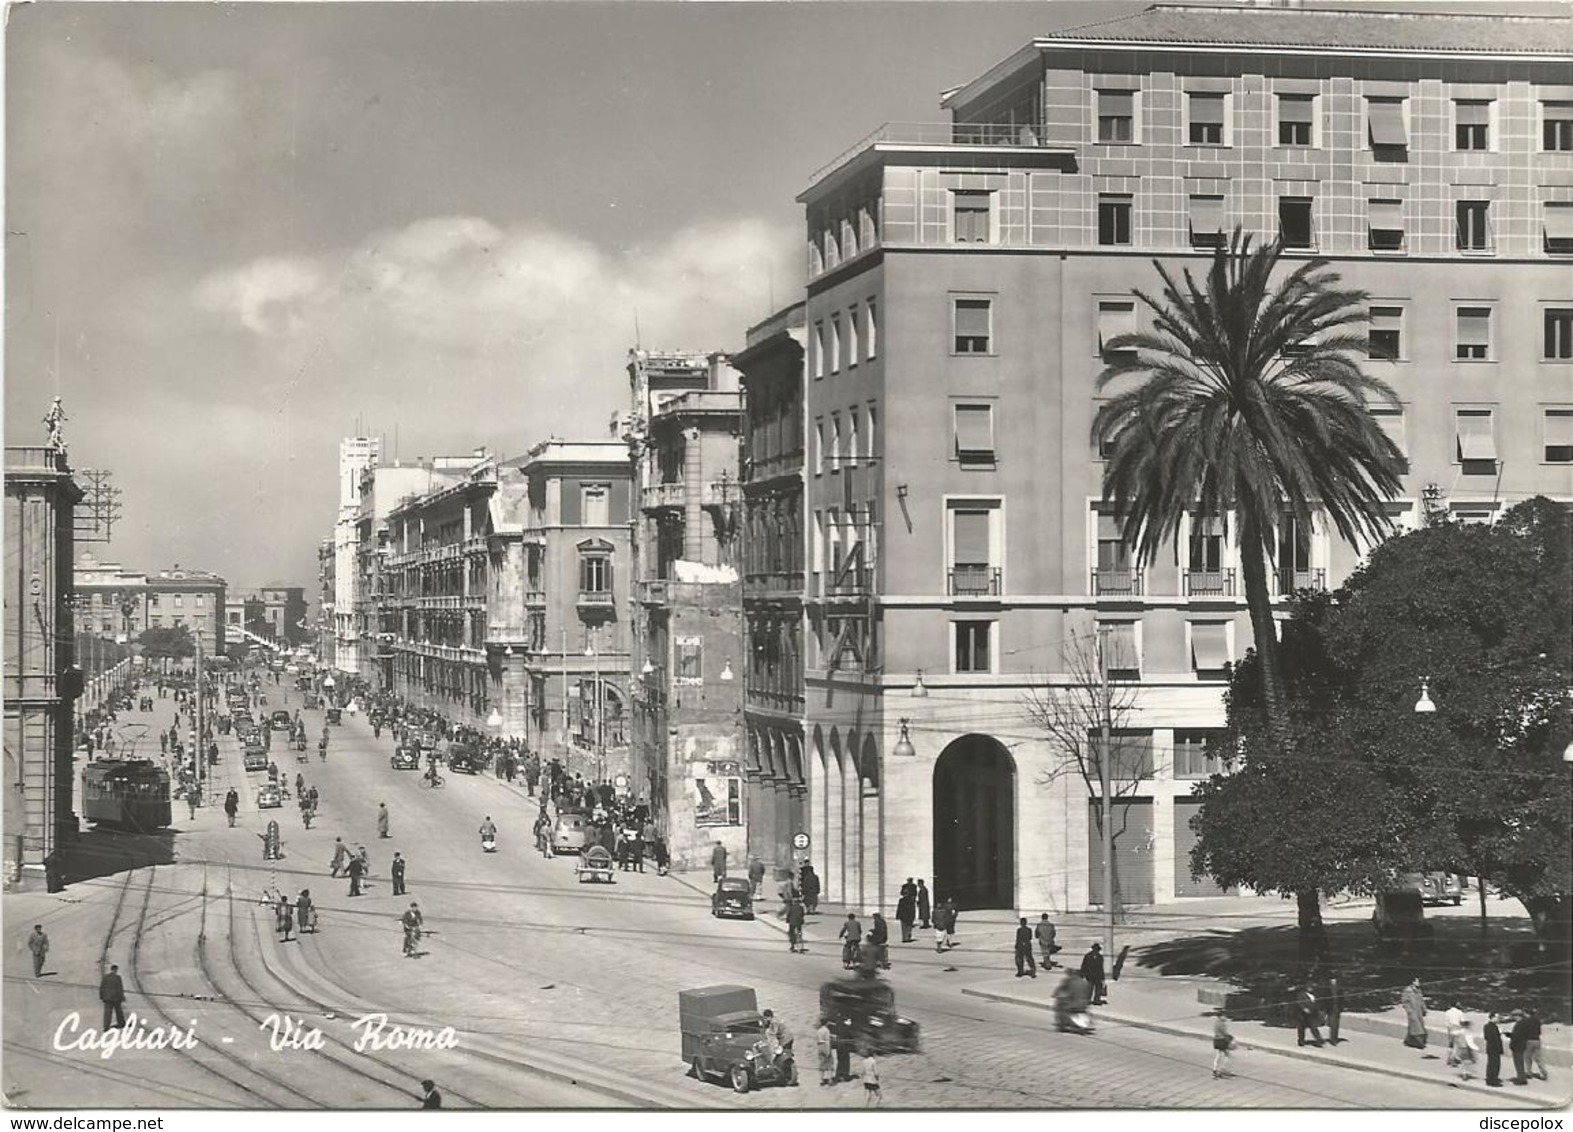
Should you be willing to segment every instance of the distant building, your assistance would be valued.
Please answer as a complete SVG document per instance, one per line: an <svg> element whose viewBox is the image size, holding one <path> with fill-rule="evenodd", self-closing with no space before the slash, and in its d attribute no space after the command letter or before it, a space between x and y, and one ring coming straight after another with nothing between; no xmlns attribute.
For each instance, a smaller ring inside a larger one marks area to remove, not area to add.
<svg viewBox="0 0 1573 1132"><path fill-rule="evenodd" d="M340 442L338 480L340 494L339 507L333 535L333 593L332 610L334 645L331 667L350 674L358 674L360 657L356 619L357 551L357 526L361 477L365 469L379 462L381 445L379 438L353 437Z"/></svg>
<svg viewBox="0 0 1573 1132"><path fill-rule="evenodd" d="M318 574L318 610L314 625L316 637L316 649L319 665L328 669L333 669L336 654L335 615L335 585L336 549L334 536L330 536L319 541L317 554Z"/></svg>
<svg viewBox="0 0 1573 1132"><path fill-rule="evenodd" d="M79 826L73 810L73 724L75 703L83 687L74 652L74 508L84 498L62 449L40 446L5 448L5 544L8 567L4 578L4 780L4 884L43 885L47 858L52 866L57 852L74 840Z"/></svg>
<svg viewBox="0 0 1573 1132"><path fill-rule="evenodd" d="M224 578L212 573L187 569L175 564L172 568L147 575L146 590L147 628L185 627L207 657L225 655L228 642L226 611L227 584Z"/></svg>
<svg viewBox="0 0 1573 1132"><path fill-rule="evenodd" d="M631 610L633 715L631 786L635 794L651 800L676 867L698 867L708 861L713 842L720 840L736 857L747 856L753 819L744 796L746 763L741 722L744 661L738 547L742 502L738 465L741 400L737 373L723 355L657 353L635 350L628 365L633 404L627 427L633 444L634 489L641 513L632 530L637 605Z"/></svg>

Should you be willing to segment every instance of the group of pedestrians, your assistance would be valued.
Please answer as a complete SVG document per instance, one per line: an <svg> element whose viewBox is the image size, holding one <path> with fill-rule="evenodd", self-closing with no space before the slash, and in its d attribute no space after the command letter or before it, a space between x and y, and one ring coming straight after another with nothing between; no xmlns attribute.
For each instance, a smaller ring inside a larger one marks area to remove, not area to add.
<svg viewBox="0 0 1573 1132"><path fill-rule="evenodd" d="M1502 1088L1501 1068L1504 1053L1510 1054L1514 1070L1512 1084L1525 1087L1532 1076L1542 1080L1548 1079L1541 1043L1542 1022L1533 1007L1517 1007L1507 1011L1489 1011L1480 1039L1475 1036L1472 1020L1465 1015L1458 1000L1453 998L1443 1016L1447 1067L1459 1069L1461 1078L1468 1079L1479 1054L1485 1055L1485 1085ZM1428 1007L1420 979L1414 978L1401 994L1400 1003L1406 1018L1405 1046L1416 1049L1426 1049L1430 1041L1426 1021ZM1504 1049L1503 1026L1508 1026L1507 1041Z"/></svg>

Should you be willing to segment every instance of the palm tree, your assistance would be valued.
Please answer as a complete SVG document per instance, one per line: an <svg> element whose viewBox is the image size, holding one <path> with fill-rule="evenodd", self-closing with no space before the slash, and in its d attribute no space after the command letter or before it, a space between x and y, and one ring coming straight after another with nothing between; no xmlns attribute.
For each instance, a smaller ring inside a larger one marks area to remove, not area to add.
<svg viewBox="0 0 1573 1132"><path fill-rule="evenodd" d="M1134 292L1152 316L1152 331L1119 335L1105 346L1115 357L1098 378L1099 391L1130 377L1142 380L1104 403L1094 418L1093 435L1107 451L1102 496L1112 504L1124 538L1140 564L1149 564L1175 537L1187 511L1206 522L1235 512L1247 604L1261 667L1266 724L1276 746L1287 748L1288 724L1266 568L1285 512L1307 531L1315 503L1347 542L1373 541L1391 529L1384 502L1399 493L1402 456L1367 410L1372 398L1398 403L1387 383L1363 373L1357 361L1368 354L1366 292L1340 289L1340 277L1321 259L1302 264L1273 282L1282 249L1277 243L1251 248L1251 238L1237 227L1226 246L1218 246L1205 279L1198 282L1187 268L1181 282L1154 260L1163 288L1160 299ZM1306 894L1301 894L1302 928L1306 925Z"/></svg>

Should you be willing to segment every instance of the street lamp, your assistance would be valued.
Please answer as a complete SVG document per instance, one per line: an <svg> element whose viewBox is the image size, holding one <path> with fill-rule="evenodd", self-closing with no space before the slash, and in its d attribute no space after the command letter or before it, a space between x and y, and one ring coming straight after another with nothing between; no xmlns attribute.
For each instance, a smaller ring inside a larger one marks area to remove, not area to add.
<svg viewBox="0 0 1573 1132"><path fill-rule="evenodd" d="M1421 693L1413 708L1414 713L1427 714L1435 713L1437 709L1435 704L1429 695L1428 679L1423 679Z"/></svg>
<svg viewBox="0 0 1573 1132"><path fill-rule="evenodd" d="M916 752L909 735L909 725L910 721L907 717L899 720L900 730L900 737L892 749L892 755L901 758L915 757Z"/></svg>
<svg viewBox="0 0 1573 1132"><path fill-rule="evenodd" d="M915 682L910 694L913 698L926 698L929 694L923 680L922 669L916 671L916 677Z"/></svg>
<svg viewBox="0 0 1573 1132"><path fill-rule="evenodd" d="M725 664L720 675L720 680L730 682L736 678L731 667L729 659L723 663Z"/></svg>

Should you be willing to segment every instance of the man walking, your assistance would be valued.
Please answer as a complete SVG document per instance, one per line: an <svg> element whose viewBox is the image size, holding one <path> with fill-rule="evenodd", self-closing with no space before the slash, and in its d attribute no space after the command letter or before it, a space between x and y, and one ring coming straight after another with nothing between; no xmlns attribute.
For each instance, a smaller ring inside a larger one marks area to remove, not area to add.
<svg viewBox="0 0 1573 1132"><path fill-rule="evenodd" d="M45 961L49 947L49 940L41 925L35 925L32 934L28 937L27 946L32 955L34 976L39 977L44 974Z"/></svg>
<svg viewBox="0 0 1573 1132"><path fill-rule="evenodd" d="M335 839L334 853L331 864L330 877L338 878L349 857L349 851L340 837Z"/></svg>
<svg viewBox="0 0 1573 1132"><path fill-rule="evenodd" d="M362 895L361 886L366 870L365 862L361 856L357 855L350 858L348 865L348 873L350 881L350 888L348 896L355 897Z"/></svg>
<svg viewBox="0 0 1573 1132"><path fill-rule="evenodd" d="M919 926L925 930L931 928L931 906L929 892L923 879L919 878L916 882L917 891L916 895Z"/></svg>
<svg viewBox="0 0 1573 1132"><path fill-rule="evenodd" d="M1503 1041L1499 1023L1499 1017L1496 1011L1491 1011L1483 1030L1486 1056L1485 1084L1490 1087L1502 1087L1501 1072L1502 1055L1504 1051Z"/></svg>
<svg viewBox="0 0 1573 1132"><path fill-rule="evenodd" d="M235 827L239 801L236 789L232 788L227 791L224 803L224 810L226 814L229 828Z"/></svg>
<svg viewBox="0 0 1573 1132"><path fill-rule="evenodd" d="M1453 999L1449 1008L1444 1014L1444 1021L1447 1044L1446 1065L1451 1068L1456 1066L1460 1060L1458 1050L1462 1029L1462 1024L1464 1016L1457 999Z"/></svg>
<svg viewBox="0 0 1573 1132"><path fill-rule="evenodd" d="M1054 953L1060 950L1056 942L1056 928L1046 912L1041 914L1039 923L1034 927L1034 934L1040 946L1042 957L1042 965L1044 970L1052 970L1058 965L1053 958Z"/></svg>
<svg viewBox="0 0 1573 1132"><path fill-rule="evenodd" d="M405 875L406 863L399 852L395 851L390 867L393 889L393 895L397 896L406 894L405 885Z"/></svg>
<svg viewBox="0 0 1573 1132"><path fill-rule="evenodd" d="M820 880L811 863L805 861L800 872L800 889L804 902L806 914L816 914L820 892Z"/></svg>
<svg viewBox="0 0 1573 1132"><path fill-rule="evenodd" d="M103 1023L101 1029L106 1031L110 1028L112 1019L116 1027L123 1028L127 1025L123 1008L125 993L123 982L118 972L118 965L111 964L109 971L102 978L100 986L100 999L103 1005Z"/></svg>
<svg viewBox="0 0 1573 1132"><path fill-rule="evenodd" d="M1106 992L1104 961L1100 943L1094 942L1080 964L1080 975L1089 985L1093 996L1091 1005L1104 1005Z"/></svg>
<svg viewBox="0 0 1573 1132"><path fill-rule="evenodd" d="M1019 923L1015 936L1015 953L1016 977L1028 976L1036 978L1036 967L1033 954L1033 930L1028 924L1027 920L1025 916L1019 918Z"/></svg>
<svg viewBox="0 0 1573 1132"><path fill-rule="evenodd" d="M748 867L748 877L750 884L752 897L756 899L760 896L766 871L764 863L757 855L750 859Z"/></svg>
<svg viewBox="0 0 1573 1132"><path fill-rule="evenodd" d="M727 875L727 851L720 840L716 840L713 847L711 859L713 876L713 881L717 883Z"/></svg>
<svg viewBox="0 0 1573 1132"><path fill-rule="evenodd" d="M901 942L908 943L913 941L913 929L916 919L916 888L909 877L907 882L902 887L896 910L896 916L901 928Z"/></svg>
<svg viewBox="0 0 1573 1132"><path fill-rule="evenodd" d="M794 898L789 904L786 919L789 941L789 952L794 953L806 952L803 942L802 935L805 918L803 903Z"/></svg>
<svg viewBox="0 0 1573 1132"><path fill-rule="evenodd" d="M385 802L379 804L379 808L376 820L376 825L379 838L385 839L389 837L390 816Z"/></svg>
<svg viewBox="0 0 1573 1132"><path fill-rule="evenodd" d="M417 948L422 933L423 917L416 902L412 902L401 918L404 934L403 953L405 957L417 957L418 953Z"/></svg>
<svg viewBox="0 0 1573 1132"><path fill-rule="evenodd" d="M827 1087L833 1083L835 1071L835 1055L834 1040L827 1018L822 1017L815 1035L817 1060L821 1087Z"/></svg>
<svg viewBox="0 0 1573 1132"><path fill-rule="evenodd" d="M1319 1047L1324 1044L1318 1028L1318 1005L1313 991L1308 982L1297 987L1294 993L1294 1000L1297 1022L1297 1046L1305 1046L1307 1031L1311 1036L1311 1044Z"/></svg>
<svg viewBox="0 0 1573 1132"><path fill-rule="evenodd" d="M1524 1077L1534 1076L1543 1081L1548 1080L1548 1075L1543 1058L1541 1033L1542 1025L1535 1008L1531 1007L1524 1011L1522 1021L1525 1025L1524 1040Z"/></svg>

